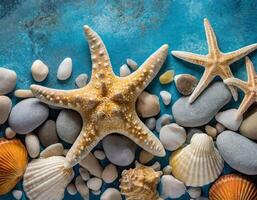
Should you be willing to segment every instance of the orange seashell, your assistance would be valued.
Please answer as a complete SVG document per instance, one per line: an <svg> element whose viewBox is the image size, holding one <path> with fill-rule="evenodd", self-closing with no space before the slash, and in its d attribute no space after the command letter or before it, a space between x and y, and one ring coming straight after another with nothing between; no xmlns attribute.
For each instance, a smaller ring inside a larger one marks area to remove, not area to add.
<svg viewBox="0 0 257 200"><path fill-rule="evenodd" d="M26 148L25 147L20 140L16 139L10 140L8 140L4 138L0 138L0 195L2 195L9 192L21 179L25 171L27 164L28 161Z"/></svg>
<svg viewBox="0 0 257 200"><path fill-rule="evenodd" d="M231 174L220 177L215 183L214 183L209 192L209 199L212 200L257 200L257 186L247 178L243 176L235 174Z"/></svg>

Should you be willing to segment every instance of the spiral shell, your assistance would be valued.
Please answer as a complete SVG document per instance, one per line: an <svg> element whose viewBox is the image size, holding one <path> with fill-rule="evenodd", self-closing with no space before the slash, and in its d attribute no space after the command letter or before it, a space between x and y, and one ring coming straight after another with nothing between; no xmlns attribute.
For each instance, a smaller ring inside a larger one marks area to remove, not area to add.
<svg viewBox="0 0 257 200"><path fill-rule="evenodd" d="M189 145L185 147L181 150L176 151L172 156L170 162L172 169L172 173L175 177L183 182L188 186L192 186L197 187L202 186L214 181L220 175L222 171L224 166L224 162L218 151L214 146L212 138L206 134L194 134Z"/></svg>
<svg viewBox="0 0 257 200"><path fill-rule="evenodd" d="M156 188L159 181L160 176L160 172L155 172L152 168L141 165L133 169L125 170L122 173L122 177L120 181L120 185L121 193L126 196L126 200L155 200L159 199L159 196Z"/></svg>
<svg viewBox="0 0 257 200"><path fill-rule="evenodd" d="M257 200L257 186L247 178L243 176L235 174L231 174L220 177L215 183L214 183L209 192L209 196L210 200Z"/></svg>
<svg viewBox="0 0 257 200"><path fill-rule="evenodd" d="M27 154L26 148L25 147L20 140L16 139L10 140L8 140L4 138L0 138L0 195L6 194L7 193L13 189L16 184L20 181L25 171L27 164L28 159Z"/></svg>

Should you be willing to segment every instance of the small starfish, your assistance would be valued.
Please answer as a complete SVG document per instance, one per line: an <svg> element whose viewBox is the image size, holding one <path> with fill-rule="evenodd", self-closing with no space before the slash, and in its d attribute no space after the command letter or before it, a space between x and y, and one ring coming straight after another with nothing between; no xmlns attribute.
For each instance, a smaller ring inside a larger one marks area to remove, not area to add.
<svg viewBox="0 0 257 200"><path fill-rule="evenodd" d="M148 58L137 71L125 77L117 77L113 72L109 56L104 44L99 36L89 26L84 26L84 30L88 40L91 53L92 65L92 74L90 82L83 88L71 90L56 90L32 84L31 89L34 95L42 101L48 104L75 110L80 113L83 120L83 126L80 134L66 156L67 161L66 166L68 168L74 166L85 157L102 138L111 133L119 133L124 135L131 139L145 150L157 156L165 156L165 151L162 145L158 139L140 120L135 110L135 105L137 98L140 94L152 80L159 71L167 56L168 52L168 45L164 45Z"/></svg>
<svg viewBox="0 0 257 200"><path fill-rule="evenodd" d="M214 32L208 20L205 17L204 22L205 30L208 46L208 54L206 55L193 54L193 53L181 51L171 51L172 55L189 62L194 64L203 66L205 69L204 73L193 93L191 95L189 99L189 103L193 103L197 98L210 83L216 76L220 77L224 80L233 77L233 75L229 66L234 62L242 58L256 49L257 49L257 43L247 46L232 52L226 53L221 52L218 46L217 40ZM237 91L233 86L229 86L231 92L235 100L237 101L238 97Z"/></svg>
<svg viewBox="0 0 257 200"><path fill-rule="evenodd" d="M229 78L225 80L224 79L224 83L229 84L227 85L235 86L243 91L245 94L243 101L241 103L239 108L237 112L237 118L243 115L243 114L253 103L257 101L257 75L254 68L253 64L249 58L247 57L246 56L245 60L248 78L248 81L246 82L236 78Z"/></svg>

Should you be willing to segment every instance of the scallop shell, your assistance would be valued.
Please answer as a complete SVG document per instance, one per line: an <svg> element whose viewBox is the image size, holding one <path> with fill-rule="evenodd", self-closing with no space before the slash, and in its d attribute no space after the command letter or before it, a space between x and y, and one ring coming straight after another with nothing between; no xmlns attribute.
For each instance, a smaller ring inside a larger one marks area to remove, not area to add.
<svg viewBox="0 0 257 200"><path fill-rule="evenodd" d="M216 181L211 188L209 192L209 196L210 200L257 200L257 186L247 178L243 176L235 174L229 174L231 175L227 175L223 176Z"/></svg>
<svg viewBox="0 0 257 200"><path fill-rule="evenodd" d="M172 172L175 177L183 182L188 186L192 186L197 187L202 186L214 181L220 175L222 171L224 166L224 162L218 151L215 147L212 138L206 134L194 134L189 145L180 150L176 151L172 156L170 160L170 164L172 168Z"/></svg>
<svg viewBox="0 0 257 200"><path fill-rule="evenodd" d="M27 152L25 147L20 140L17 139L9 140L2 138L0 138L0 195L2 195L10 191L21 179L25 171L27 164Z"/></svg>
<svg viewBox="0 0 257 200"><path fill-rule="evenodd" d="M159 196L156 188L159 181L160 176L160 172L155 172L152 168L141 165L133 169L125 170L122 172L122 176L120 182L120 189L122 194L126 196L126 200L155 200L159 199Z"/></svg>

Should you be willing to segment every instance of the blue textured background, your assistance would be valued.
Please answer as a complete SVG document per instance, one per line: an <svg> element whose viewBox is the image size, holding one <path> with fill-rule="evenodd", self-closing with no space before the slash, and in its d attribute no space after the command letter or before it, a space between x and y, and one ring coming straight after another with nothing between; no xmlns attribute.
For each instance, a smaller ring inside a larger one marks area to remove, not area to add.
<svg viewBox="0 0 257 200"><path fill-rule="evenodd" d="M165 0L161 1L155 0L122 1L114 0L110 1L104 0L62 0L0 0L0 65L15 70L18 75L17 88L27 88L33 82L30 71L31 63L36 59L42 59L49 67L50 73L47 79L43 84L50 87L59 88L75 88L74 80L81 72L90 74L91 64L89 50L83 34L82 26L87 23L101 36L105 43L110 55L114 70L118 75L120 66L125 63L126 58L132 58L140 64L153 52L163 44L168 43L171 50L184 50L203 54L207 53L207 47L202 18L207 17L210 21L217 35L220 47L225 52L235 50L243 46L257 42L257 0L206 0L202 1L194 0ZM176 74L183 73L190 73L196 75L199 79L203 71L202 68L183 62L174 58L169 54L168 58L160 73L173 68ZM56 72L59 64L67 55L73 59L73 75L68 81L61 82L56 79ZM159 95L159 91L164 89L172 92L173 103L179 96L173 84L162 86L156 78L147 89L153 93ZM236 77L246 79L244 61L240 61L232 65L232 69ZM171 106L162 106L161 113L171 113ZM80 195L70 196L66 192L65 199L80 199ZM250 56L257 68L257 53ZM164 159L158 159L164 167L168 162L168 156ZM207 197L209 186L205 186L203 194ZM13 199L11 195L4 195L1 199ZM97 200L100 196L91 196L90 199ZM227 167L224 173L230 172L231 168ZM179 199L189 199L188 194ZM0 131L3 136L4 127L0 127ZM113 186L106 184L103 188ZM236 106L233 102L228 106ZM17 186L21 190L21 185Z"/></svg>

